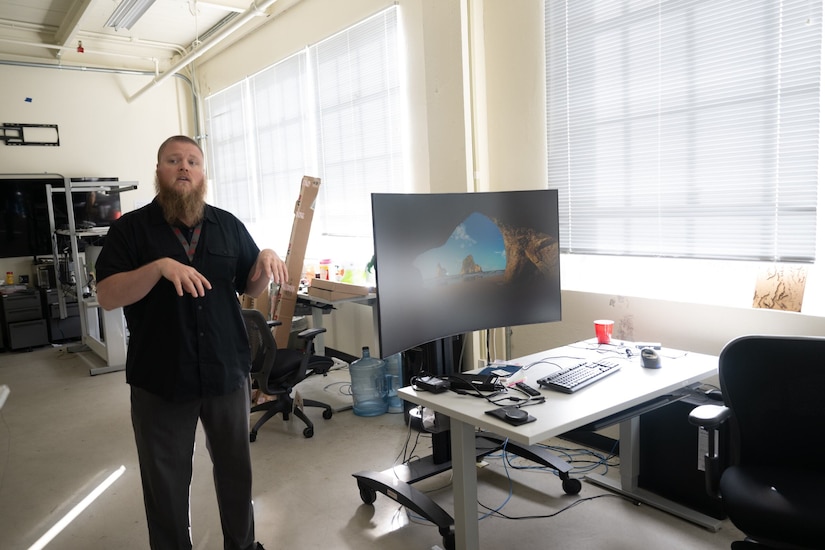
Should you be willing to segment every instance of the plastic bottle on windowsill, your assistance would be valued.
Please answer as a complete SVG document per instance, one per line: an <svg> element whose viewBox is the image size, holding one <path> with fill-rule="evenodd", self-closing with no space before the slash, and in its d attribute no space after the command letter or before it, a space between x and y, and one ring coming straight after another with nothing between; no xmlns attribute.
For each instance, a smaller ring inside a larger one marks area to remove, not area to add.
<svg viewBox="0 0 825 550"><path fill-rule="evenodd" d="M330 280L330 273L331 259L324 259L319 262L320 272L320 279L326 280Z"/></svg>

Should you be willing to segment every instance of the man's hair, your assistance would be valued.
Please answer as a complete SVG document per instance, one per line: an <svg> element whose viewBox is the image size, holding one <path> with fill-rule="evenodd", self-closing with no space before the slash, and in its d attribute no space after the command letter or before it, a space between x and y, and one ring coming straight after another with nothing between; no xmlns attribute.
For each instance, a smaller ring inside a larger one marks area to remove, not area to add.
<svg viewBox="0 0 825 550"><path fill-rule="evenodd" d="M163 150L168 144L175 142L181 142L190 144L196 146L200 152L203 157L203 151L199 144L193 139L187 136L181 135L177 135L168 138L161 144L158 150L157 157L158 155L158 162L160 162L160 158Z"/></svg>

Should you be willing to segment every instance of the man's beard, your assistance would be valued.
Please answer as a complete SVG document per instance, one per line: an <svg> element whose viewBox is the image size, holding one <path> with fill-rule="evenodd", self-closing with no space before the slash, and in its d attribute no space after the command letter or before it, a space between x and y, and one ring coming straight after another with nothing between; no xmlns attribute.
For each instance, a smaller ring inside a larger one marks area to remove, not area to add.
<svg viewBox="0 0 825 550"><path fill-rule="evenodd" d="M177 224L182 222L195 225L202 220L205 202L206 186L203 182L195 189L190 193L181 193L176 189L160 185L156 180L155 185L159 204L162 206L165 220L171 225Z"/></svg>

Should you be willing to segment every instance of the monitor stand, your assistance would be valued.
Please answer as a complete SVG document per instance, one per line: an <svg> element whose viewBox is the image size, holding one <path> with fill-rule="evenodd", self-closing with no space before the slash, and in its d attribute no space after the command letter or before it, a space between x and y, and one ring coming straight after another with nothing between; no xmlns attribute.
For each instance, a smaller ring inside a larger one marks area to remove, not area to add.
<svg viewBox="0 0 825 550"><path fill-rule="evenodd" d="M432 431L433 454L380 472L362 471L352 475L356 478L362 502L369 505L374 503L379 492L418 514L436 525L443 539L445 548L455 548L454 519L427 495L413 487L414 483L451 469L451 448L449 428L445 426ZM572 466L543 447L522 445L490 432L478 431L476 435L476 460L480 461L483 457L501 450L506 447L506 451L556 471L566 494L578 494L581 489L581 481L569 476ZM436 364L430 367L440 375L445 375L456 371L451 337L434 342Z"/></svg>

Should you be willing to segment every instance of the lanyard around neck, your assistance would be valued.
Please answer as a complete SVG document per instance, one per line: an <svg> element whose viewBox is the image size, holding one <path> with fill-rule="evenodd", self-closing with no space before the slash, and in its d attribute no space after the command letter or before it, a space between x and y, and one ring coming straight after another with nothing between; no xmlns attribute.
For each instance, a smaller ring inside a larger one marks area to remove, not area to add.
<svg viewBox="0 0 825 550"><path fill-rule="evenodd" d="M193 260L196 248L200 237L202 226L202 222L199 222L193 230L191 241L188 241L183 235L180 229L176 226L172 227L175 234L185 250L190 262Z"/></svg>

